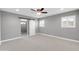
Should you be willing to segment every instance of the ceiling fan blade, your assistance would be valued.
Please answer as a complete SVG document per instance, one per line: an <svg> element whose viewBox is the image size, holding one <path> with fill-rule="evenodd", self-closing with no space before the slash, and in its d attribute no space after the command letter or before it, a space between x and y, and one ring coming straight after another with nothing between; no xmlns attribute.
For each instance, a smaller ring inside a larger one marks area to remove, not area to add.
<svg viewBox="0 0 79 59"><path fill-rule="evenodd" d="M36 11L37 10L31 9L32 11Z"/></svg>
<svg viewBox="0 0 79 59"><path fill-rule="evenodd" d="M45 13L45 14L49 12L42 12L40 13Z"/></svg>
<svg viewBox="0 0 79 59"><path fill-rule="evenodd" d="M43 11L44 9L45 8L41 8L40 11Z"/></svg>

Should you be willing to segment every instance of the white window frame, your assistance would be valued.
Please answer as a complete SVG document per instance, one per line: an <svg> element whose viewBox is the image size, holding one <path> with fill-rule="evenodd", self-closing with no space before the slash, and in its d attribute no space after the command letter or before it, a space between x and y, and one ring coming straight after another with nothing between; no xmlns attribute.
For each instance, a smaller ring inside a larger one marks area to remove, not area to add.
<svg viewBox="0 0 79 59"><path fill-rule="evenodd" d="M76 16L74 15L69 15L71 16L66 16L61 18L61 27L64 28L75 28L76 26ZM71 24L72 24L72 25L71 26Z"/></svg>

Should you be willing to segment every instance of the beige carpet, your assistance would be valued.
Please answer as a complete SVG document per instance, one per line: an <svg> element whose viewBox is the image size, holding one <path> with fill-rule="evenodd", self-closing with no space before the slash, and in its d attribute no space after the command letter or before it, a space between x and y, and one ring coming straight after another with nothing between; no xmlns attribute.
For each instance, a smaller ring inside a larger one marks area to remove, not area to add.
<svg viewBox="0 0 79 59"><path fill-rule="evenodd" d="M1 51L79 51L79 43L72 42L59 39L53 37L49 37L41 35L37 35L32 37L26 38L28 37L24 36L20 39L15 40L6 42L1 45L0 48Z"/></svg>

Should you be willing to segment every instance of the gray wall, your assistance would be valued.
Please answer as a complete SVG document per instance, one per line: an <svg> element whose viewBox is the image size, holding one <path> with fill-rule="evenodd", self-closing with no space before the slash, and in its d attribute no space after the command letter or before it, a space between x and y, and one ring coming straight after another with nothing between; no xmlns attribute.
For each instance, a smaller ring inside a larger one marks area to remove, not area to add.
<svg viewBox="0 0 79 59"><path fill-rule="evenodd" d="M36 24L36 33L39 33L39 19L37 19L35 20Z"/></svg>
<svg viewBox="0 0 79 59"><path fill-rule="evenodd" d="M78 11L73 11L65 13L60 14L47 17L41 19L41 20L45 20L45 27L39 27L39 32L42 33L46 33L46 34L58 36L72 39L79 40L79 11L77 10ZM69 16L67 15L76 15L76 28L61 28L61 17L65 16ZM40 20L39 19L39 21L40 21Z"/></svg>

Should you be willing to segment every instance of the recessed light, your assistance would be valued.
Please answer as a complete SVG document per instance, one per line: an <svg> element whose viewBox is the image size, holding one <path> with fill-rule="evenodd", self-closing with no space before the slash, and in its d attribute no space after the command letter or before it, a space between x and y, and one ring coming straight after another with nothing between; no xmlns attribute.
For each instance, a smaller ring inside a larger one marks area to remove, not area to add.
<svg viewBox="0 0 79 59"><path fill-rule="evenodd" d="M64 10L64 8L60 8L60 10Z"/></svg>
<svg viewBox="0 0 79 59"><path fill-rule="evenodd" d="M20 9L16 9L16 11L20 11Z"/></svg>

